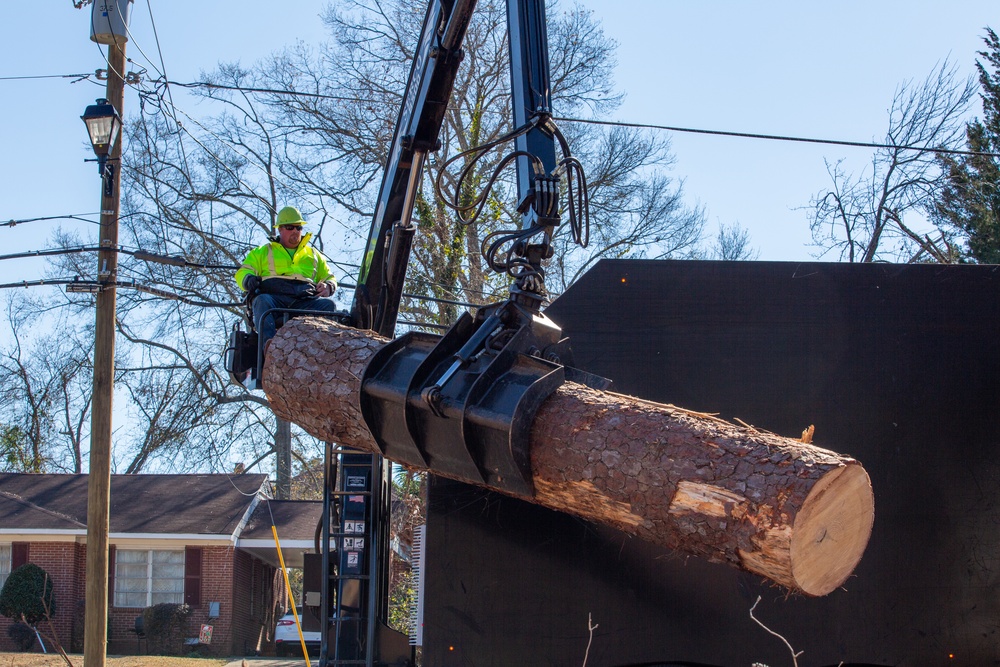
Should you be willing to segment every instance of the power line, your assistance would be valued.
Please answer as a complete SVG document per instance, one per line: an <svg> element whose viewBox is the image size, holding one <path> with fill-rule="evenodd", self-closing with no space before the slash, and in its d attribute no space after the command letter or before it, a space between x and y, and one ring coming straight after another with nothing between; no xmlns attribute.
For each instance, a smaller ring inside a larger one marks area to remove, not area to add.
<svg viewBox="0 0 1000 667"><path fill-rule="evenodd" d="M194 300L169 291L141 284L133 280L129 281L103 282L75 277L74 278L42 279L0 284L0 289L22 288L65 285L68 292L79 293L96 293L108 288L131 289L168 299L180 301L189 305L207 307L236 307L243 306L242 302L229 303ZM77 289L68 289L75 286Z"/></svg>
<svg viewBox="0 0 1000 667"><path fill-rule="evenodd" d="M0 261L12 259L18 259L81 253L109 250L131 256L138 260L188 268L212 270L235 270L239 267L234 264L208 264L189 261L181 255L164 255L140 249L136 250L127 249L121 246L111 249L102 248L98 246L82 246L71 248L62 248L27 251L5 255L0 255ZM418 300L470 308L479 308L479 304L409 293L405 293L401 296ZM346 282L340 282L337 288L356 289L357 285ZM423 280L424 284L433 284ZM14 285L20 286L21 282Z"/></svg>
<svg viewBox="0 0 1000 667"><path fill-rule="evenodd" d="M165 62L151 5L151 1L147 0L147 5L155 42L160 61L160 65L162 69L162 76L165 82L167 79L167 75ZM190 169L186 149L183 138L184 134L178 131L177 138L185 173L190 174ZM179 131L182 126L177 117L177 111L169 85L164 84L166 93L167 100L173 111L172 117ZM194 209L199 225L203 225L201 217L200 207L196 206ZM192 194L196 194L193 190L192 184Z"/></svg>
<svg viewBox="0 0 1000 667"><path fill-rule="evenodd" d="M193 262L180 255L163 255L143 250L132 250L119 246L115 248L105 248L98 246L82 246L71 248L60 248L28 251L0 256L0 261L5 260L84 253L89 252L110 251L132 256L138 260L182 267L211 270L235 270L239 267L234 264L209 264Z"/></svg>
<svg viewBox="0 0 1000 667"><path fill-rule="evenodd" d="M613 121L554 116L553 120L567 122L607 126L628 127L684 133L751 139L878 149L905 150L951 155L1000 158L1000 153L906 145L899 145L882 143L770 134L685 127L625 121ZM164 86L171 85L188 88L204 88L266 94L285 95L321 99L378 104L383 101L364 98L289 90L226 85L207 82L176 82L163 78ZM90 74L56 75L9 77L0 77L1 80L55 78L89 78Z"/></svg>
<svg viewBox="0 0 1000 667"><path fill-rule="evenodd" d="M170 81L163 81L167 84L187 88L204 88L266 94L284 95L341 101L364 102L376 104L385 102L383 100L378 100L362 98L351 96L344 96L289 90L225 85L208 82L193 82L185 83Z"/></svg>
<svg viewBox="0 0 1000 667"><path fill-rule="evenodd" d="M24 288L40 286L65 285L94 282L96 284L100 284L95 281L81 281L77 278L59 278L57 279L41 279L29 281L22 281L4 284L0 284L0 289L20 288Z"/></svg>
<svg viewBox="0 0 1000 667"><path fill-rule="evenodd" d="M886 144L879 143L824 139L716 130L701 129L619 121L607 121L562 117L552 117L557 121L610 126L627 127L709 135L779 141L809 143L868 148L910 150L920 152L930 152L944 154L1000 158L1000 153L980 152L957 149L935 148L921 146Z"/></svg>
<svg viewBox="0 0 1000 667"><path fill-rule="evenodd" d="M95 252L103 249L96 246L94 247L83 247L59 249L36 250L10 254L6 255L0 255L0 261L14 259L18 259L59 255L74 254L85 252Z"/></svg>
<svg viewBox="0 0 1000 667"><path fill-rule="evenodd" d="M928 147L805 137L683 127L622 121L612 121L553 116L553 120L567 122L607 126L630 127L687 133L776 141L808 143L866 148L911 150L919 152L932 152L938 154L976 156L1000 158L1000 153L983 152L954 149ZM197 82L185 83L164 81L169 84L189 88L198 87L256 93L284 95L367 103L381 103L380 100L278 89L222 85L208 82Z"/></svg>
<svg viewBox="0 0 1000 667"><path fill-rule="evenodd" d="M0 77L0 81L21 80L35 80L55 78L68 78L77 79L74 83L80 80L88 79L95 74L91 73L79 73L77 74L40 75L8 76Z"/></svg>
<svg viewBox="0 0 1000 667"><path fill-rule="evenodd" d="M882 143L805 137L682 127L621 121L612 121L553 116L553 120L567 122L608 126L630 127L687 133L776 141L807 143L878 149L896 149L943 154L1000 158L1000 153L985 152L918 146L886 144ZM179 83L170 81L170 84L185 87L201 87L257 93L297 96L314 98L367 103L381 103L380 100L278 89L231 86L206 82Z"/></svg>
<svg viewBox="0 0 1000 667"><path fill-rule="evenodd" d="M107 285L134 289L165 298L177 300L193 305L220 306L233 307L243 305L239 303L221 303L191 300L168 291L142 285L134 282L101 283L97 281L82 280L78 277L71 279L41 279L33 281L22 281L0 285L0 289L5 288L41 286L69 284L99 288L103 285ZM183 258L157 255L140 251L131 251L119 248L118 252L132 255L138 259L191 268L237 269L237 266L188 263ZM17 258L99 251L103 249L98 247L82 247L60 250L34 251L12 255L0 256L0 260ZM401 296L416 300L470 308L479 308L481 305L422 295L405 293ZM356 285L341 282L338 287L355 289Z"/></svg>
<svg viewBox="0 0 1000 667"><path fill-rule="evenodd" d="M189 305L207 307L241 307L243 302L224 303L191 299L170 291L142 284L135 281L102 282L75 277L73 278L41 279L0 284L0 289L6 289L48 286L74 286L78 289L66 290L75 293L95 293L107 288L131 289L171 300L175 300ZM468 304L418 295L404 294L404 296L424 301L438 302L475 308L480 307L475 304ZM442 329L446 329L450 326L409 320L400 320L401 324L420 326Z"/></svg>
<svg viewBox="0 0 1000 667"><path fill-rule="evenodd" d="M85 213L81 214L75 214L56 216L49 216L20 219L11 219L6 222L0 223L0 227L14 227L18 225L34 222L64 219L73 219L98 225L102 224L98 221L92 220L82 217L89 215L99 215L99 213Z"/></svg>
<svg viewBox="0 0 1000 667"><path fill-rule="evenodd" d="M476 304L422 295L406 293L402 293L402 297L418 300L470 308L479 308L483 304ZM338 288L356 289L357 285L345 282L343 283L338 283Z"/></svg>

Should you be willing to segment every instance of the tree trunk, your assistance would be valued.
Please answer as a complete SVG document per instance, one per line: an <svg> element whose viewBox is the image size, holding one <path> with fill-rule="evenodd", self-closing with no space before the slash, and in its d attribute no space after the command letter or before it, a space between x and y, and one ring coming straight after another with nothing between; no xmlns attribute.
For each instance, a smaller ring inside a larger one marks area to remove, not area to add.
<svg viewBox="0 0 1000 667"><path fill-rule="evenodd" d="M840 586L858 564L869 538L874 517L873 496L868 475L856 460L808 444L671 406L566 383L545 401L535 417L530 438L531 463L536 496L531 500L543 506L615 527L643 539L688 554L738 566L806 595L825 595ZM360 380L368 360L386 341L371 332L346 328L324 319L298 318L285 325L273 340L263 372L265 389L275 414L293 421L319 439L374 453L379 451L362 418L359 406Z"/></svg>

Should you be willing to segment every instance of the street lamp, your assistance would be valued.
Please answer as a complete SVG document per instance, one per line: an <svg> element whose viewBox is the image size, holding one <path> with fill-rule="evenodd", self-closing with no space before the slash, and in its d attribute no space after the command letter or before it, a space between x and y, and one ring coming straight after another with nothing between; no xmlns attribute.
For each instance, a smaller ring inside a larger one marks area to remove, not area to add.
<svg viewBox="0 0 1000 667"><path fill-rule="evenodd" d="M111 196L112 178L114 167L107 163L108 155L112 152L121 127L121 119L115 107L104 98L96 100L96 104L88 106L81 118L86 124L92 146L98 160L99 172L104 180L104 196Z"/></svg>

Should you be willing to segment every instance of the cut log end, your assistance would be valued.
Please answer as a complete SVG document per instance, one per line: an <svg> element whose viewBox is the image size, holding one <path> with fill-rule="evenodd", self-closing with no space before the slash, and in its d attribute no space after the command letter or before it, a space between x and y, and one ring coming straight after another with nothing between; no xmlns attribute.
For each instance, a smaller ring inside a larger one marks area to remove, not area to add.
<svg viewBox="0 0 1000 667"><path fill-rule="evenodd" d="M832 470L813 486L795 520L790 550L793 577L798 588L808 595L821 596L828 594L843 584L860 561L871 535L874 517L874 496L868 475L861 465L853 464Z"/></svg>

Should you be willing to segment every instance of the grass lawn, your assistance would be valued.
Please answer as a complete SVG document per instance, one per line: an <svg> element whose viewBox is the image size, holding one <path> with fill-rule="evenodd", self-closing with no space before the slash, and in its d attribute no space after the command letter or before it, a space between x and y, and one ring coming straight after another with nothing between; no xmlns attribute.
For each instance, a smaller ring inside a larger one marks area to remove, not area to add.
<svg viewBox="0 0 1000 667"><path fill-rule="evenodd" d="M108 656L107 661L107 667L220 667L228 663L228 659L202 658L189 658L170 656L130 656L114 657ZM57 654L17 653L0 653L0 667L66 667L65 661ZM75 667L82 667L84 657L80 654L68 654Z"/></svg>

